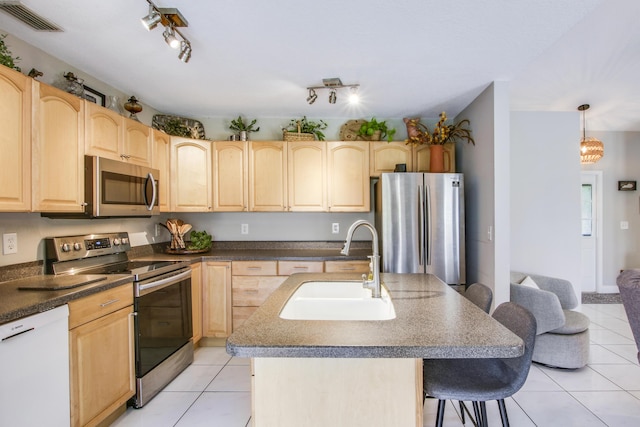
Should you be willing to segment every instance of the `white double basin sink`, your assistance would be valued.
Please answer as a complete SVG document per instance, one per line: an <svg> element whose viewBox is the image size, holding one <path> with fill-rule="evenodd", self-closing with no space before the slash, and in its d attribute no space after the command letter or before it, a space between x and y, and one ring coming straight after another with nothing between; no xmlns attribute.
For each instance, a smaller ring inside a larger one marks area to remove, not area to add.
<svg viewBox="0 0 640 427"><path fill-rule="evenodd" d="M396 315L394 307L388 292L384 285L381 286L381 298L373 298L371 290L364 288L361 281L310 281L302 283L288 300L280 313L279 317L283 319L298 320L344 320L378 321L395 319Z"/></svg>

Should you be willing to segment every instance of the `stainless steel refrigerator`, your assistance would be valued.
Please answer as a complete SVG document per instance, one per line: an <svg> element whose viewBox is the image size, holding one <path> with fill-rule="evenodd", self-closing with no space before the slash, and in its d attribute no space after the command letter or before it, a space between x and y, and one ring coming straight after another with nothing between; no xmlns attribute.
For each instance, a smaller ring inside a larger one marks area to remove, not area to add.
<svg viewBox="0 0 640 427"><path fill-rule="evenodd" d="M465 259L465 231L464 186L463 174L457 173L384 173L381 177L381 204L376 216L381 239L382 272L399 273L432 273L448 284L466 284Z"/></svg>

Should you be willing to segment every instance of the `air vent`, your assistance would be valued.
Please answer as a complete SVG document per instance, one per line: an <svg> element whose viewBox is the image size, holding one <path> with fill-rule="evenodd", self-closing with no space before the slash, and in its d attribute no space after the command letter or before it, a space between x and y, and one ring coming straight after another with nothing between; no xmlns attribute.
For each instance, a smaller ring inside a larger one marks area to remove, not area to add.
<svg viewBox="0 0 640 427"><path fill-rule="evenodd" d="M0 1L0 10L10 15L29 26L37 31L54 32L62 32L63 30L59 27L51 22L40 16L22 4L18 1Z"/></svg>

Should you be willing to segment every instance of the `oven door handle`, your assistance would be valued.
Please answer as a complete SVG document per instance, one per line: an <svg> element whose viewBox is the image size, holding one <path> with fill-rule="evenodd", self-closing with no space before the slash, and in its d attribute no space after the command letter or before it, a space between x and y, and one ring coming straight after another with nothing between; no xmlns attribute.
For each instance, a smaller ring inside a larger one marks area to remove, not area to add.
<svg viewBox="0 0 640 427"><path fill-rule="evenodd" d="M135 296L138 297L151 292L171 285L178 282L191 278L191 271L189 268L188 270L178 274L162 279L143 284L137 284L135 292Z"/></svg>

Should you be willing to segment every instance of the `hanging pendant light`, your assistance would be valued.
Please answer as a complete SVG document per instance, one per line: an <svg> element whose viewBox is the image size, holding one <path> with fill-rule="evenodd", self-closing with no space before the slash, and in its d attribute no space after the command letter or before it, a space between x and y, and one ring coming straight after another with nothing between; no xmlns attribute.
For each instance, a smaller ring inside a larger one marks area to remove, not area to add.
<svg viewBox="0 0 640 427"><path fill-rule="evenodd" d="M583 136L580 145L580 154L581 164L594 164L602 158L604 154L604 147L603 142L593 137L586 137L586 130L585 111L590 108L590 104L583 104L578 107L578 110L582 112L583 117Z"/></svg>

